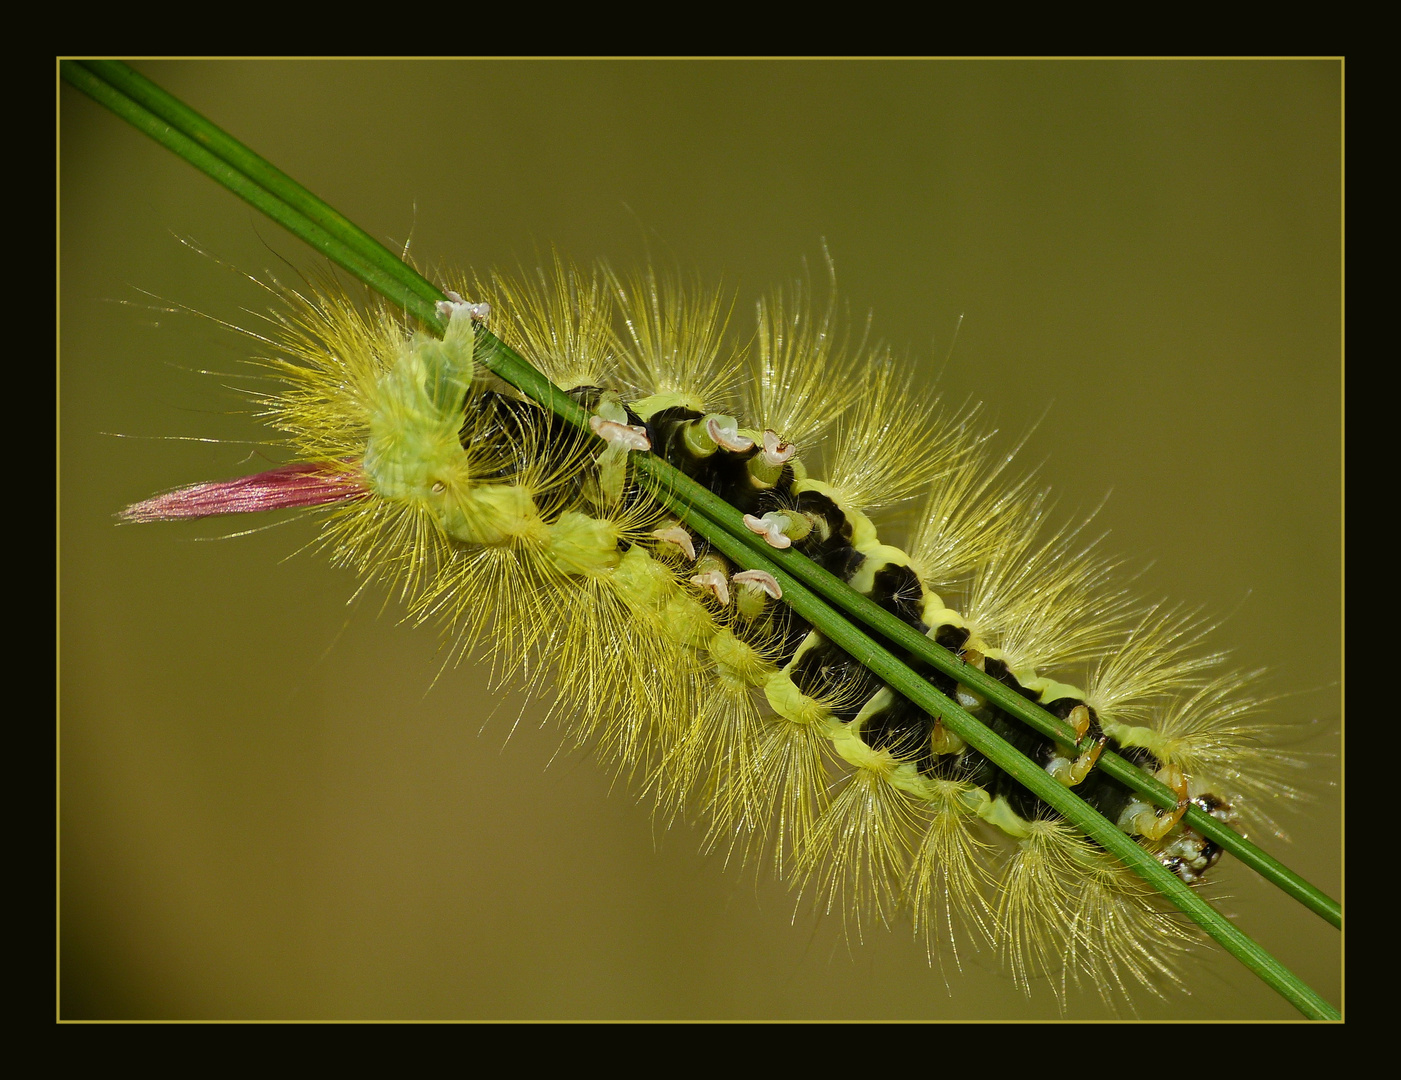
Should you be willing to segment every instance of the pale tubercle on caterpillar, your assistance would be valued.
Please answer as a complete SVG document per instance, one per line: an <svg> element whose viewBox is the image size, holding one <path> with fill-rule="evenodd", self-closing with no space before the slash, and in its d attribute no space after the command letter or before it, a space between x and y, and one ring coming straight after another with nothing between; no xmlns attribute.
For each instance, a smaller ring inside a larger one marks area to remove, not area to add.
<svg viewBox="0 0 1401 1080"><path fill-rule="evenodd" d="M1023 486L999 492L968 415L911 414L890 376L850 409L826 482L812 478L783 433L736 419L783 412L782 389L825 381L850 388L852 360L802 349L793 376L755 380L780 395L749 414L732 404L745 356L723 347L723 303L644 278L634 283L560 267L539 286L496 279L460 291L490 298L494 330L591 411L608 447L574 433L493 382L472 362L474 309L455 300L445 340L410 334L385 313L363 313L338 296L294 298L275 368L288 388L267 400L267 415L287 436L299 461L250 480L185 489L129 508L136 521L322 503L331 510L323 540L335 558L400 587L414 617L446 620L464 651L490 638L503 679L527 656L542 655L564 673L557 715L655 794L666 812L708 811L717 841L770 845L780 871L836 901L886 916L908 901L927 930L958 920L1001 945L1021 983L1043 970L1108 987L1172 979L1174 955L1190 940L1125 871L943 730L777 604L769 583L728 566L627 479L627 454L651 447L746 511L777 544L780 536L989 672L1165 771L1179 770L1186 795L1206 801L1226 772L1247 771L1253 727L1237 681L1195 654L1202 630L1188 617L1154 608L1143 614L1111 589L1096 618L1067 628L1063 618L1106 590L1106 567L1069 541L1034 542L1043 504ZM1094 797L1129 832L1148 834L1184 878L1204 872L1216 853L1107 781ZM908 553L881 542L867 510L898 496L870 488L871 477L902 481L904 493L935 484L931 511ZM1042 758L1051 775L1091 785L1097 775L946 681L949 690ZM1011 839L1015 852L994 885L981 820ZM1084 691L1039 673L1102 656ZM957 611L927 585L971 578L970 600ZM804 405L834 415L842 406L809 389ZM761 314L760 342L781 336L772 315ZM606 301L615 296L626 329L615 331Z"/></svg>

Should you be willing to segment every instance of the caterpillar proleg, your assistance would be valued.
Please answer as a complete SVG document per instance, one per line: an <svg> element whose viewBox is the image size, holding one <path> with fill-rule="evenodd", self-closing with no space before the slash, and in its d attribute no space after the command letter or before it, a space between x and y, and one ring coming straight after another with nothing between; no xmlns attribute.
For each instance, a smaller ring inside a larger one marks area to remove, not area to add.
<svg viewBox="0 0 1401 1080"><path fill-rule="evenodd" d="M862 957L868 954L868 950L876 949L876 955L884 957L889 955L879 942L886 937L897 937L902 935L885 935L883 931L877 931L869 925L862 930L860 944L848 943L846 936L839 932L833 937L828 945L824 946L819 936L818 944L809 948L815 948L825 956L835 946L841 955L831 961L831 964L855 965L859 968L864 963L874 962L869 960L863 961ZM897 1010L900 1015L919 1015L926 1016L943 1014L944 1002L958 999L958 984L965 976L956 974L952 980L955 985L953 994L945 998L941 989L940 998L931 999L927 992L934 987L941 985L942 979L939 975L927 972L924 977L926 990L925 999L921 1004L927 1004L932 1000L936 1002L927 1009L919 1011L912 1008ZM747 438L746 431L754 431L762 434L761 430L751 426L741 417L736 414L737 412L724 412L712 418L716 430L724 439L736 442L743 438ZM479 803L478 817L472 830L473 835L485 837L491 832L490 826L502 812L506 803L498 792L494 798ZM642 907L638 889L620 889L615 886L600 894L598 904L586 905L586 909L594 908L605 909L610 908L610 900L603 899L604 895L611 898L611 907L620 905L625 908ZM555 788L568 785L579 780L580 769L568 769L561 775L558 767L545 775L550 779L545 788ZM526 729L529 725L520 725L519 729L508 746L504 760L515 754L524 752L525 748L532 746L530 733ZM269 536L259 535L251 540L250 547L255 551L263 550L266 544L268 550L274 547L280 547L285 550L286 546L285 538L280 538L276 535L287 530L278 528ZM188 462L184 462L181 474L166 481L153 484L147 483L145 492L136 492L131 496L133 500L138 499L153 490L170 486L183 480L195 479L188 472ZM427 700L433 702L435 698L452 693L450 688L458 676L458 669L443 675ZM281 610L291 606L296 606L296 602L280 591L276 594L268 594L265 588L263 606L270 606L275 610ZM328 741L327 748L333 747L336 737L343 737L344 727L335 722L343 718L337 715L327 717L324 727ZM563 832L573 827L573 818L563 807L552 816L553 829ZM618 424L626 428L637 426L628 422L633 418L625 414L621 418L615 417L605 411L598 412L601 422ZM256 461L248 461L243 467L226 471L220 475L236 475L240 473L263 471L262 465L276 462L262 463ZM1072 1015L1074 1007L1098 1007L1086 1004L1088 1000L1091 1004L1096 996L1092 991L1087 992L1084 999L1079 998L1073 988L1069 991L1072 998ZM353 638L360 631L355 628L364 618L363 612L360 618L350 618L345 634L352 636L349 646L352 650L356 649ZM372 652L399 648L390 644L391 636L386 634L383 638L379 638ZM685 753L673 756L672 763L679 769L684 770L692 767ZM325 665L329 660L316 660L316 666L312 667L310 675L299 676L303 679L308 678L317 679L321 677L316 672L326 670ZM295 859L292 850L284 849L285 853L281 857L284 866L301 865L301 860ZM971 968L972 974L976 974L982 969L978 966L983 962L979 957L965 958L965 966ZM437 822L434 834L447 837L452 826L448 821ZM339 688L349 690L351 672L347 671L343 677L339 677L335 680ZM505 309L509 305L504 305L498 300L493 318L510 318ZM929 429L922 420L911 425L912 435L917 436ZM380 679L373 688L373 692L387 694L393 692L390 687L381 684L388 680ZM819 836L821 829L829 829L838 827L839 819L827 818L825 825L817 826ZM498 718L503 722L509 724L513 711L510 707L504 710L500 710ZM664 851L664 856L678 847L690 848L695 844L680 844L670 841ZM575 699L571 704L576 706L586 694L586 690L577 688L572 689ZM779 921L786 921L787 912L791 903L780 899L777 903L782 912L783 917ZM724 940L727 946L733 947L740 939L732 932L725 935ZM606 498L609 485L600 480L598 498ZM536 680L543 676L533 670L524 673L527 681ZM389 707L389 711L395 715L400 715L405 706L400 703ZM1003 920L1011 921L1017 917L1013 909L1002 913ZM724 422L721 417L735 415L737 423L733 425L733 433L730 425ZM1002 983L1004 992L1010 992L1011 996L1016 994L1015 989L1009 981ZM813 870L819 876L812 885L816 888L821 889L821 870ZM453 702L460 720L463 701L458 700ZM753 1011L755 1015L772 1015L771 1011L767 1012L760 1006ZM474 294L470 289L464 288L463 293L473 299L485 298ZM607 463L600 463L599 472L600 476L609 470ZM466 697L475 702L480 702L480 695L469 693ZM198 547L216 549L232 545L198 545ZM909 406L911 416L918 417L918 408L913 405ZM639 787L646 787L646 776L638 776ZM421 868L432 864L416 860L412 865ZM369 722L369 714L374 713L372 708L360 713ZM634 962L626 965L630 972L635 972L638 965ZM577 844L584 845L587 836L587 832L579 837ZM901 944L906 950L912 949L907 937ZM610 402L598 402L599 409L606 410ZM207 619L210 613L206 604L201 619ZM275 845L272 850L275 863L278 859L278 849ZM403 947L402 939L399 939L400 944L392 947L391 951L397 951ZM130 534L145 531L128 529L118 531ZM352 699L366 693L367 689L362 689L356 694L351 694ZM1199 996L1204 992L1200 987L1194 987L1194 995ZM212 690L205 698L220 696L216 690ZM583 678L576 665L574 669L575 678ZM331 649L327 656L334 657L340 646L335 649ZM328 636L323 634L323 648L329 643ZM1232 986L1229 994L1234 995L1238 992L1238 987ZM794 857L801 863L807 856L798 855ZM886 411L901 411L904 407L893 409L888 405ZM702 576L710 571L699 570L695 576ZM1054 447L1051 452L1052 461L1058 455ZM576 1009L583 1007L578 1004L584 997L576 998ZM304 535L300 543L306 543L311 537ZM883 540L887 534L883 526L880 535ZM994 397L985 391L979 394L984 397ZM511 828L508 823L505 835L511 835ZM917 954L916 958L923 964L924 956ZM396 696L402 696L402 687L398 687ZM846 956L848 952L854 953L855 959L851 959ZM511 819L511 811L505 811L506 818ZM303 653L308 661L315 660L314 656L307 656ZM157 686L162 693L167 692L167 688ZM618 800L623 802L626 809L631 810L627 805L627 800ZM574 878L582 879L583 874L575 874ZM319 930L312 933L313 938L318 933L325 933ZM432 889L431 884L424 884L424 888ZM919 954L920 950L916 946L912 951ZM715 752L715 748L707 748L707 752ZM1003 976L993 974L993 978L1003 978ZM600 549L596 547L592 549L596 554ZM810 860L815 868L817 860ZM694 878L687 878L688 882L693 883ZM582 932L579 936L586 936L588 932ZM1042 997L1055 997L1042 993ZM1028 853L1027 858L1037 857ZM292 859L292 863L286 863L286 859ZM1051 1005L1053 1015L1056 1006ZM1034 419L1035 412L1028 414ZM755 515L759 520L763 520L762 516ZM535 757L538 765L538 755L530 755ZM478 907L474 910L481 912L482 908ZM883 983L887 980L883 978L878 981ZM1058 407L1051 422L1059 411ZM1098 493L1092 492L1091 499ZM463 782L469 782L464 775ZM333 795L333 801L340 802ZM561 880L571 880L569 876ZM734 319L739 320L738 312ZM865 703L869 703L871 699L867 698ZM664 748L661 755L666 756ZM450 710L443 713L446 717ZM709 424L700 425L709 428ZM265 629L257 633L266 633ZM938 879L929 879L937 883ZM352 730L355 723L352 719ZM187 445L180 449L188 449ZM568 692L572 688L565 687ZM700 419L705 419L703 413ZM868 994L874 992L868 989ZM594 971L599 970L595 965ZM564 805L571 805L568 801ZM295 716L296 710L291 714ZM568 720L569 716L562 718ZM804 938L800 932L799 937ZM200 633L205 633L201 628ZM850 791L850 788L842 790ZM497 836L503 835L497 832ZM653 896L653 900L659 899ZM478 709L479 713L484 710ZM659 531L654 529L649 531ZM256 607L260 605L250 605Z"/></svg>

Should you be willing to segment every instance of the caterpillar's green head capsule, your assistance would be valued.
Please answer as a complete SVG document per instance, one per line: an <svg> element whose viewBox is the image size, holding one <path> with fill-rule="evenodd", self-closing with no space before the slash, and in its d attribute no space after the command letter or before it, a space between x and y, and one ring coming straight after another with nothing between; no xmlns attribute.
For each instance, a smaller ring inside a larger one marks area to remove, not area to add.
<svg viewBox="0 0 1401 1080"><path fill-rule="evenodd" d="M393 364L378 381L369 409L370 432L363 465L372 490L388 499L430 499L469 481L467 458L460 441L465 401L472 384L474 332L471 319L452 317L466 305L443 302L438 308L450 321L443 341L416 333L400 350Z"/></svg>
<svg viewBox="0 0 1401 1080"><path fill-rule="evenodd" d="M380 497L426 515L446 537L462 543L501 544L535 531L540 519L530 492L491 475L499 470L474 458L464 437L466 409L474 378L475 322L484 319L489 310L486 304L469 304L453 292L449 300L438 304L438 312L449 321L443 340L417 333L401 348L393 364L378 380L369 408L369 434L363 466L368 487Z"/></svg>

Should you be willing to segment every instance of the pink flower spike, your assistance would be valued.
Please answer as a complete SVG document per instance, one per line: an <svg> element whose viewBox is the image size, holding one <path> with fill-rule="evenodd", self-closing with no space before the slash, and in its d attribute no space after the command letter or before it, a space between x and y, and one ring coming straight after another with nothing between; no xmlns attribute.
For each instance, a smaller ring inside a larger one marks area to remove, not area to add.
<svg viewBox="0 0 1401 1080"><path fill-rule="evenodd" d="M294 463L257 474L232 480L194 484L159 495L126 508L119 516L126 520L141 522L195 518L287 508L306 508L364 497L368 492L358 475L322 464Z"/></svg>

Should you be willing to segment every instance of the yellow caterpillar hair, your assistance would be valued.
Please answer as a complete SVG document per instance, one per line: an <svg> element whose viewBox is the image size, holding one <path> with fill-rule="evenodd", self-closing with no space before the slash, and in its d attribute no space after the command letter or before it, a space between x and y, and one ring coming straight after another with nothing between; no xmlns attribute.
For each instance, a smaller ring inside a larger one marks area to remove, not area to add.
<svg viewBox="0 0 1401 1080"><path fill-rule="evenodd" d="M567 1018L1291 1018L1292 1009L1219 952L1180 953L1158 924L1114 930L1124 888L1095 855L1041 822L1020 838L965 814L960 780L940 779L911 812L823 741L767 743L769 696L745 689L744 662L777 664L772 639L682 647L585 575L499 544L472 566L443 565L431 503L411 513L348 499L334 507L154 527L112 526L113 510L180 486L340 461L348 491L364 487L345 460L365 452L338 405L320 444L310 434L318 393L279 414L305 443L250 421L290 385L240 378L246 347L207 323L102 304L135 285L274 337L230 298L226 273L201 295L201 266L167 239L172 227L250 268L266 257L245 210L191 182L187 168L65 105L61 403L63 1010L69 1016ZM522 236L558 236L566 252L616 251L628 221L593 222L587 209L627 203L707 270L703 286L678 288L688 357L710 365L676 375L640 256L614 254L617 278L563 271L579 297L565 304L554 268L456 284L460 296L492 305L486 323L576 388L595 377L620 398L689 391L740 431L788 434L814 480L840 485L952 613L985 626L988 649L1023 648L1042 673L1128 711L1126 728L1221 718L1234 694L1188 660L1230 645L1229 670L1273 669L1246 697L1332 685L1338 654L1335 296L1289 267L1323 265L1297 239L1320 216L1300 125L1297 86L1268 64L1112 68L1137 108L1098 110L1066 64L1032 78L1016 65L969 65L970 93L936 93L940 67L691 65L657 80L648 65L424 67L150 64L155 76L385 234L414 234L417 260L515 264ZM1337 935L1224 858L1200 886L1320 992L1338 1001ZM570 490L578 471L607 472L599 444L577 445L525 428L526 454L464 453L467 480L516 469L548 524L573 508L597 521L607 485ZM791 244L830 237L856 309L877 308L876 333L916 346L889 363L888 387L839 363L883 355L825 292L764 289L792 269ZM1340 804L1330 796L1295 814L1274 783L1245 795L1296 838L1284 859L1336 894ZM1123 591L1184 599L1125 623L1118 671L1085 604ZM350 341L411 340L400 317L306 293ZM1039 599L1025 590L1104 533L1131 559L1111 574L1071 573ZM931 508L928 488L881 507L914 474L886 452L904 440L954 464ZM668 568L683 562L626 496L617 535ZM1246 721L1285 724L1336 712L1328 693L1278 699ZM1173 708L1136 714L1155 673L1189 689ZM1042 417L1019 462L1046 462L1033 482L993 465ZM970 315L935 398L933 375L960 311ZM1114 488L1112 498L1057 557L1056 538ZM398 628L402 615L453 626L433 658L435 634ZM621 775L566 749L590 734ZM1190 611L1227 614L1193 649ZM743 275L736 304L714 284L720 270ZM796 114L768 95L773 80L795 86ZM634 680L648 647L667 680ZM1151 657L1176 626L1182 660ZM611 346L604 364L578 347L603 335ZM1258 185L1289 188L1277 216ZM848 840L868 811L887 827ZM820 811L801 795L837 782ZM473 137L445 136L467 108ZM639 125L620 144L603 119ZM704 223L674 219L661 191ZM331 572L318 548L359 571ZM948 132L940 116L976 105ZM1320 791L1337 762L1310 769ZM631 725L636 710L672 724ZM286 114L296 142L270 130Z"/></svg>
<svg viewBox="0 0 1401 1080"><path fill-rule="evenodd" d="M555 683L554 718L672 816L702 816L715 846L767 861L853 929L910 915L933 956L992 949L1026 993L1043 980L1058 995L1085 981L1114 1006L1177 983L1195 933L1122 866L943 725L899 696L785 605L778 580L731 564L639 485L629 455L656 452L744 513L744 523L775 549L798 549L925 635L1095 738L1093 750L1070 755L937 671L925 676L1149 849L1187 884L1201 883L1223 852L1181 819L1191 803L1229 824L1274 825L1259 797L1292 798L1297 760L1275 748L1244 677L1201 648L1202 620L1175 607L1141 605L1111 583L1116 570L1077 529L1044 538L1045 496L1005 476L1007 459L989 456L973 411L915 405L887 356L846 355L831 345L831 322L783 295L759 306L757 363L726 333L727 302L648 274L631 279L557 264L537 279L464 281L439 310L449 325L442 341L405 327L386 309L361 310L337 294L292 293L270 339L278 390L261 398L260 411L286 438L294 460L249 477L185 486L128 507L125 519L146 522L295 508L327 512L318 547L401 597L412 620L444 625L452 656L488 659L504 687L532 672ZM589 411L592 439L496 381L477 360L478 327L492 319L498 335ZM1176 810L1157 809L1094 767L1108 746L1178 791ZM835 433L824 480L809 471L822 443L800 447L766 422L793 412L819 417ZM921 493L927 505L907 550L887 543L869 515ZM747 386L758 421L736 416Z"/></svg>

